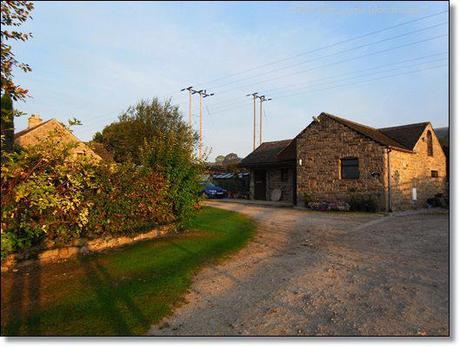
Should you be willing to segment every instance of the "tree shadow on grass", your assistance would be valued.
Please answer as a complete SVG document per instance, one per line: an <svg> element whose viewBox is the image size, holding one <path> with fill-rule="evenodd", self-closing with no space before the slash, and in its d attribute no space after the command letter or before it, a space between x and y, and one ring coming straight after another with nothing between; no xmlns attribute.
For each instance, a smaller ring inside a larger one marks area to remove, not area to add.
<svg viewBox="0 0 460 347"><path fill-rule="evenodd" d="M113 278L104 266L98 260L96 256L89 259L80 258L80 262L85 271L87 282L92 287L97 299L97 303L100 307L99 312L103 312L104 317L100 317L111 325L112 332L117 335L133 335L132 327L127 321L129 317L126 315L131 315L138 323L146 329L150 326L150 322L135 304L130 296L126 294L122 287L119 287L117 280ZM124 309L125 307L128 312Z"/></svg>
<svg viewBox="0 0 460 347"><path fill-rule="evenodd" d="M6 275L2 280L11 280L11 285L8 298L2 298L2 311L2 319L6 319L7 323L2 328L2 335L13 336L21 336L40 335L40 313L41 307L41 268L38 263L36 266L31 266L20 272L12 272ZM2 291L2 296L5 295Z"/></svg>

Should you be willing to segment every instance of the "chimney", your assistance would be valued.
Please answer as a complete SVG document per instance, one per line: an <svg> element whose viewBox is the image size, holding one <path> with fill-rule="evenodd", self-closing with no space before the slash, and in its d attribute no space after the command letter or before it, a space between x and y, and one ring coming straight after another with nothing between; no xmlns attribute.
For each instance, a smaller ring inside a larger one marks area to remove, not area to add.
<svg viewBox="0 0 460 347"><path fill-rule="evenodd" d="M29 129L38 125L43 122L39 115L33 114L28 119L28 129Z"/></svg>

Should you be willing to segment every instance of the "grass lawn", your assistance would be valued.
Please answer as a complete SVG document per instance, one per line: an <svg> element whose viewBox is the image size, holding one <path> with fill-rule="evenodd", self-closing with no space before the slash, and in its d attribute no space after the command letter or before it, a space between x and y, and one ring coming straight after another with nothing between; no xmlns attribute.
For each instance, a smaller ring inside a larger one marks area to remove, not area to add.
<svg viewBox="0 0 460 347"><path fill-rule="evenodd" d="M172 235L166 238L142 242L105 253L86 256L79 259L60 263L24 268L15 273L11 272L2 274L1 319L2 335L136 335L146 333L151 325L170 313L176 304L180 303L191 282L193 274L202 266L244 246L255 231L254 223L241 214L205 206L191 222L186 233Z"/></svg>

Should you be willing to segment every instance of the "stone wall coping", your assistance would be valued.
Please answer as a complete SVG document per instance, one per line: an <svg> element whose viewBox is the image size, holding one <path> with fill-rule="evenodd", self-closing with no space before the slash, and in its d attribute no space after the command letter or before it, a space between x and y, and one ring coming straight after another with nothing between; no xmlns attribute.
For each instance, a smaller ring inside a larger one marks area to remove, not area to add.
<svg viewBox="0 0 460 347"><path fill-rule="evenodd" d="M176 224L167 224L169 225L160 226L143 233L128 236L126 235L115 237L110 237L91 239L90 240L83 238L72 241L68 246L57 247L51 242L46 245L34 247L22 252L15 253L7 256L1 265L1 272L5 272L18 267L29 265L35 263L49 263L62 261L74 258L80 255L88 255L86 254L101 252L105 250L116 248L141 241L159 238L176 230Z"/></svg>

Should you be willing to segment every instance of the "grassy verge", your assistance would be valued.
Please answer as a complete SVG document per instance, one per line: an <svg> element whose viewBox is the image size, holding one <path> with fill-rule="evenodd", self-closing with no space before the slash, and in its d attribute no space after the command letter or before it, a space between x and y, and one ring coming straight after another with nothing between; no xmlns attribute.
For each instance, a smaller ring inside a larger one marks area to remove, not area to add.
<svg viewBox="0 0 460 347"><path fill-rule="evenodd" d="M1 299L2 335L135 335L145 333L152 324L171 312L175 304L179 304L190 284L193 274L203 265L242 247L254 233L255 227L253 223L241 214L214 208L206 207L192 220L188 228L189 232L157 240L147 241L105 253L83 257L77 260L62 263L30 267L15 273L2 274L2 295Z"/></svg>

